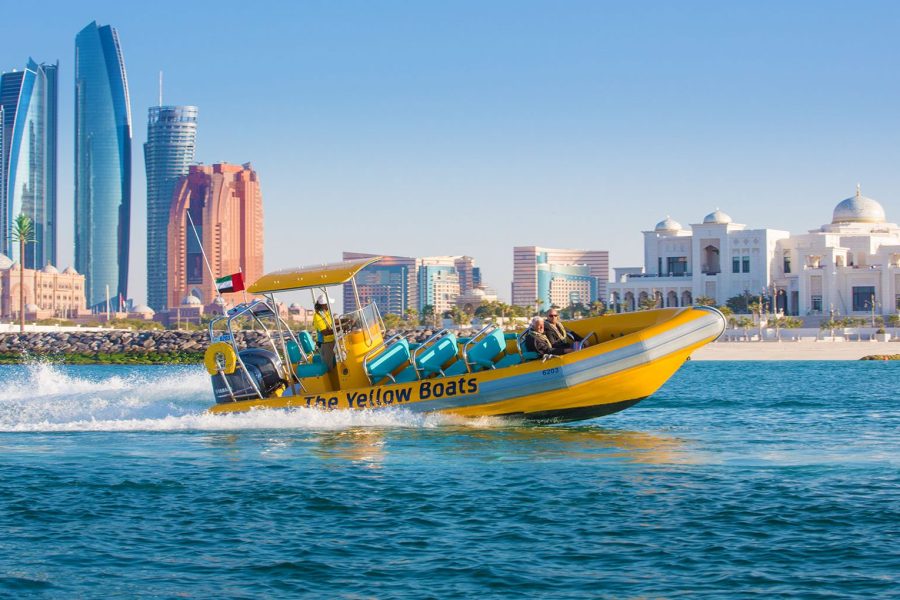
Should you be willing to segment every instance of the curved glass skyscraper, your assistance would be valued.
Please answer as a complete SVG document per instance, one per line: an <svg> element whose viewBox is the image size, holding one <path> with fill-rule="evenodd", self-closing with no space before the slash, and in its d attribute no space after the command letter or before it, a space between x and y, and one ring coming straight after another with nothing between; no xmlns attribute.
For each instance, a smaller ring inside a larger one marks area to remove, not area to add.
<svg viewBox="0 0 900 600"><path fill-rule="evenodd" d="M188 174L189 166L194 160L198 110L196 106L158 106L149 108L148 121L148 140L144 146L147 187L147 285L148 305L158 312L167 308L168 252L167 243L169 218L175 186L179 179Z"/></svg>
<svg viewBox="0 0 900 600"><path fill-rule="evenodd" d="M86 276L86 296L89 307L105 302L107 286L115 306L117 297L127 298L130 228L131 188L131 149L132 131L130 101L124 62L117 31L109 26L99 26L95 21L79 32L76 38L75 85L75 267Z"/></svg>
<svg viewBox="0 0 900 600"><path fill-rule="evenodd" d="M25 70L5 73L0 78L0 185L0 251L19 261L19 245L11 240L12 224L17 215L24 213L32 219L35 229L36 242L26 245L24 263L27 268L38 269L49 263L56 264L56 217L58 65L38 64L30 58Z"/></svg>

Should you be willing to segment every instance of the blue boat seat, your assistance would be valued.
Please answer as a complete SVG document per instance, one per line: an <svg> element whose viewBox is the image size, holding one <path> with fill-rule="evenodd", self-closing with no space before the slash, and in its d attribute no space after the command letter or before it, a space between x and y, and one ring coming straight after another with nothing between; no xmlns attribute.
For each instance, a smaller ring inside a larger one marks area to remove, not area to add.
<svg viewBox="0 0 900 600"><path fill-rule="evenodd" d="M459 358L459 349L455 335L449 332L428 347L416 357L416 364L425 377L434 376L448 376L464 374L468 371L465 362Z"/></svg>
<svg viewBox="0 0 900 600"><path fill-rule="evenodd" d="M306 354L311 354L315 353L316 347L312 336L307 330L302 330L297 333L297 338L300 344L300 346Z"/></svg>
<svg viewBox="0 0 900 600"><path fill-rule="evenodd" d="M475 370L502 368L519 364L522 360L522 356L517 353L506 353L506 337L501 329L495 329L467 349L467 358Z"/></svg>
<svg viewBox="0 0 900 600"><path fill-rule="evenodd" d="M303 356L297 343L293 340L288 340L286 343L286 347L288 354L289 359L292 364L300 363L303 359Z"/></svg>
<svg viewBox="0 0 900 600"><path fill-rule="evenodd" d="M397 383L406 383L416 381L418 380L418 373L413 365L410 364L398 374L393 377Z"/></svg>
<svg viewBox="0 0 900 600"><path fill-rule="evenodd" d="M328 370L327 366L321 361L321 356L317 354L313 358L312 362L300 364L296 367L295 371L298 377L302 378L311 377L317 377L325 374Z"/></svg>
<svg viewBox="0 0 900 600"><path fill-rule="evenodd" d="M389 346L374 358L367 362L367 370L371 380L375 382L388 378L398 382L408 382L416 379L415 369L410 368L410 349L408 340L401 338ZM393 373L404 366L403 370L397 375Z"/></svg>

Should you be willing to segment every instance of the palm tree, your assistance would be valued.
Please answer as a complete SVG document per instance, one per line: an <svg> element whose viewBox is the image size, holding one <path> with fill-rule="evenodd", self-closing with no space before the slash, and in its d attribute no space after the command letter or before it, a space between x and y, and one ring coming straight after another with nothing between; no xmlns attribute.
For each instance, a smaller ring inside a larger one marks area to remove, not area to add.
<svg viewBox="0 0 900 600"><path fill-rule="evenodd" d="M12 241L19 241L20 291L20 332L25 332L25 309L24 286L24 272L25 244L36 242L34 226L32 221L26 214L22 213L16 217L13 224Z"/></svg>
<svg viewBox="0 0 900 600"><path fill-rule="evenodd" d="M434 323L435 319L435 315L434 306L430 304L427 304L422 307L421 315L423 318L423 323L427 326L435 327Z"/></svg>

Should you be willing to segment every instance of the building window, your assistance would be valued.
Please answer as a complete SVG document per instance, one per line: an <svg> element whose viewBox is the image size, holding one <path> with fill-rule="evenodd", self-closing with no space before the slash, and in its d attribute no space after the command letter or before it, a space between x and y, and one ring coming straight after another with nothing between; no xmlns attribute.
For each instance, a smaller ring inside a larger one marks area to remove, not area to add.
<svg viewBox="0 0 900 600"><path fill-rule="evenodd" d="M856 286L852 288L852 297L853 311L857 312L868 311L872 310L872 305L874 301L875 291L875 286Z"/></svg>
<svg viewBox="0 0 900 600"><path fill-rule="evenodd" d="M742 272L745 273L749 273L750 271L750 257L748 256L743 256L742 259Z"/></svg>
<svg viewBox="0 0 900 600"><path fill-rule="evenodd" d="M732 260L732 273L740 273L740 258L739 256L735 256Z"/></svg>
<svg viewBox="0 0 900 600"><path fill-rule="evenodd" d="M895 296L895 310L899 312L900 312L900 294L899 294Z"/></svg>
<svg viewBox="0 0 900 600"><path fill-rule="evenodd" d="M818 295L813 295L811 298L811 310L816 313L821 313L822 309L822 296Z"/></svg>
<svg viewBox="0 0 900 600"><path fill-rule="evenodd" d="M791 273L791 259L790 254L786 252L783 258L783 271L786 275Z"/></svg>
<svg viewBox="0 0 900 600"><path fill-rule="evenodd" d="M667 257L667 271L669 275L681 276L687 273L687 257Z"/></svg>

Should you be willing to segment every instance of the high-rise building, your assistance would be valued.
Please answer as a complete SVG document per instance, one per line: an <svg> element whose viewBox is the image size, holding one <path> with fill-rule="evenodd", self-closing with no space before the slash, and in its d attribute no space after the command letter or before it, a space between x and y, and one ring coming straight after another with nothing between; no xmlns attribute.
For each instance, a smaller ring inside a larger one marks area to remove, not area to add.
<svg viewBox="0 0 900 600"><path fill-rule="evenodd" d="M131 190L131 156L132 124L129 93L124 62L117 31L109 26L99 26L94 21L76 35L75 80L75 267L86 276L86 296L89 307L105 302L107 293L122 298L127 297L130 230Z"/></svg>
<svg viewBox="0 0 900 600"><path fill-rule="evenodd" d="M240 166L224 163L209 165L190 165L188 174L181 179L176 186L168 223L167 307L180 307L188 296L194 296L203 306L212 303L217 296L214 278L240 272L248 285L263 275L263 208L258 176L249 163ZM204 251L214 275L210 275L204 261Z"/></svg>
<svg viewBox="0 0 900 600"><path fill-rule="evenodd" d="M454 258L454 266L459 277L460 293L466 293L477 287L481 286L480 268L475 266L475 262L473 258L469 256L462 256Z"/></svg>
<svg viewBox="0 0 900 600"><path fill-rule="evenodd" d="M420 312L427 306L431 306L435 314L441 314L451 309L461 290L461 278L456 266L459 257L444 256L446 257L428 257L419 259L417 273L418 304L417 308Z"/></svg>
<svg viewBox="0 0 900 600"><path fill-rule="evenodd" d="M514 247L514 276L512 284L512 304L520 306L535 306L538 302L544 311L554 304L564 308L572 304L588 305L592 302L606 299L606 289L609 276L609 264L608 251L592 251L544 248L534 246Z"/></svg>
<svg viewBox="0 0 900 600"><path fill-rule="evenodd" d="M189 166L194 160L198 110L196 106L157 106L149 108L147 141L144 146L147 190L147 304L156 311L163 311L167 306L167 242L169 217L175 187L180 178L188 173Z"/></svg>
<svg viewBox="0 0 900 600"><path fill-rule="evenodd" d="M0 77L0 251L19 261L19 245L11 240L13 220L20 214L28 215L33 222L36 242L26 245L24 263L26 268L37 269L57 261L57 200L56 196L57 172L58 64L38 64L30 58L24 70L5 73Z"/></svg>
<svg viewBox="0 0 900 600"><path fill-rule="evenodd" d="M479 268L474 266L474 258L466 256L439 256L418 258L350 252L343 252L343 260L351 260L383 256L380 261L361 269L356 278L360 301L364 304L374 301L381 312L403 315L410 309L421 312L424 306L431 306L436 314L450 310L460 295L481 287L481 274ZM352 310L356 305L352 284L344 284L343 298L345 310Z"/></svg>
<svg viewBox="0 0 900 600"><path fill-rule="evenodd" d="M417 289L416 284L416 259L411 257L391 256L383 256L380 261L364 268L356 275L357 287L361 302L364 306L374 301L381 312L402 315L410 308L416 308ZM356 305L352 284L346 283L343 292L344 311L352 310ZM351 252L343 252L343 260L352 260L375 257L380 255Z"/></svg>

